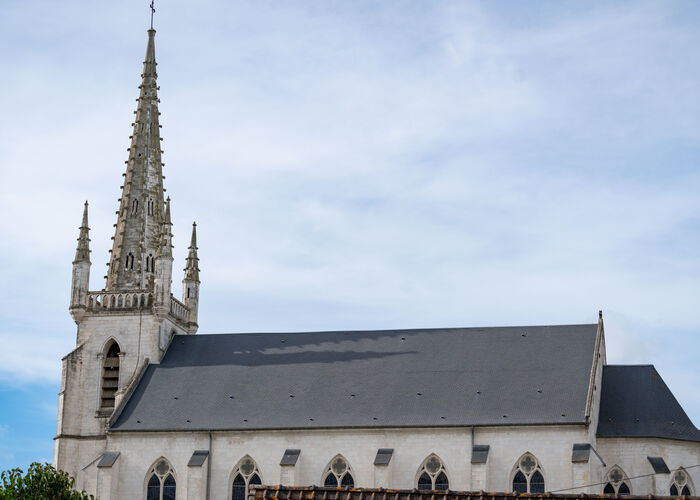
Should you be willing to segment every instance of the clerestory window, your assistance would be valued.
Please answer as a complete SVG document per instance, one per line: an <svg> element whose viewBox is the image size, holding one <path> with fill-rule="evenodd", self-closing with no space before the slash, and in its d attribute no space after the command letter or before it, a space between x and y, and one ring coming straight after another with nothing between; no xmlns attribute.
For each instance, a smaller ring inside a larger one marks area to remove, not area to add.
<svg viewBox="0 0 700 500"><path fill-rule="evenodd" d="M260 472L254 460L248 456L245 456L239 463L233 471L234 478L232 484L232 500L246 500L248 495L248 488L252 485L260 485L262 484Z"/></svg>
<svg viewBox="0 0 700 500"><path fill-rule="evenodd" d="M545 480L539 464L536 458L528 452L520 458L514 470L512 478L512 491L519 493L545 493Z"/></svg>
<svg viewBox="0 0 700 500"><path fill-rule="evenodd" d="M325 487L344 487L353 488L355 483L352 471L346 460L341 456L336 456L329 464L326 468L324 474L322 481Z"/></svg>
<svg viewBox="0 0 700 500"><path fill-rule="evenodd" d="M147 491L146 500L176 500L176 482L173 471L169 463L164 459L160 459L150 471L147 486Z"/></svg>
<svg viewBox="0 0 700 500"><path fill-rule="evenodd" d="M449 482L443 462L435 455L433 454L426 459L421 466L418 476L417 487L420 490L428 491L430 490L445 491L449 489Z"/></svg>

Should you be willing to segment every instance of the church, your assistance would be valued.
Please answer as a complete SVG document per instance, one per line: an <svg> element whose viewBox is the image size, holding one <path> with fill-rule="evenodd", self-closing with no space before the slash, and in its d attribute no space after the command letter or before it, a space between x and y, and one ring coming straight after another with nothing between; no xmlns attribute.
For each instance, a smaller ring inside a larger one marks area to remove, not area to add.
<svg viewBox="0 0 700 500"><path fill-rule="evenodd" d="M253 485L280 485L290 488L315 485L341 489L382 488L427 491L469 491L630 495L697 495L700 487L700 433L652 365L607 365L603 315L593 313L590 324L513 327L197 335L200 280L196 228L193 224L180 299L172 295L172 240L170 199L164 197L154 29L149 29L137 106L104 289L91 292L88 207L85 203L73 267L69 310L77 326L76 348L63 358L53 464L76 478L76 486L101 499L188 500L201 499L244 500Z"/></svg>

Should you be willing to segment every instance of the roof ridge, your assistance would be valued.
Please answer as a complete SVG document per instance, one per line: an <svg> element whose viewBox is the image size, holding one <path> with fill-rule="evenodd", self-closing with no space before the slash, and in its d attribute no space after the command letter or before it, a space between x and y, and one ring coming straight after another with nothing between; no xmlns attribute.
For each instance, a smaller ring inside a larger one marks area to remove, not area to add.
<svg viewBox="0 0 700 500"><path fill-rule="evenodd" d="M198 333L196 337L208 336L231 335L270 335L301 334L343 333L372 333L403 332L413 332L430 331L480 330L510 329L529 328L546 328L597 327L597 323L583 323L579 324L534 325L515 325L493 326L453 327L435 327L413 328L394 328L378 329L328 330L287 331L269 331L245 332Z"/></svg>

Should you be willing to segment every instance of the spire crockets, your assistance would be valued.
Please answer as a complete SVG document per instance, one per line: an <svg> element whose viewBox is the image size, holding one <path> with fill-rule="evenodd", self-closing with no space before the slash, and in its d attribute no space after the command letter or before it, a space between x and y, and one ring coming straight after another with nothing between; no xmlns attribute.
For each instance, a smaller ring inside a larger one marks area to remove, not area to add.
<svg viewBox="0 0 700 500"><path fill-rule="evenodd" d="M164 219L164 194L160 142L160 132L157 90L158 91L154 42L155 30L148 29L148 41L135 119L129 154L118 214L110 263L108 269L106 290L138 289L153 289L154 272L153 259L160 246Z"/></svg>
<svg viewBox="0 0 700 500"><path fill-rule="evenodd" d="M90 263L89 235L88 218L88 202L85 200L82 222L79 231L78 245L77 245L75 257L73 263L84 262Z"/></svg>
<svg viewBox="0 0 700 500"><path fill-rule="evenodd" d="M162 227L161 237L156 256L156 258L164 257L168 257L172 258L172 226L170 208L170 198L168 197L166 201L166 206L164 220Z"/></svg>

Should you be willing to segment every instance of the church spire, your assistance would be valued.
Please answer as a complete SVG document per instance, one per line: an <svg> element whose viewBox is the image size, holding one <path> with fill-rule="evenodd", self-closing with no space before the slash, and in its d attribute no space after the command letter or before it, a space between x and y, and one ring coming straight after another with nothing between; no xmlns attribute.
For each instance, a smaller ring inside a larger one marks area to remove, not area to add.
<svg viewBox="0 0 700 500"><path fill-rule="evenodd" d="M191 242L189 248L189 252L186 261L184 280L191 281L199 283L199 273L197 249L196 228L196 222L194 222L192 231Z"/></svg>
<svg viewBox="0 0 700 500"><path fill-rule="evenodd" d="M75 256L72 267L72 272L71 295L69 310L77 324L83 319L87 306L88 298L90 267L91 267L89 243L88 210L88 202L86 201L84 207L81 225L79 229L79 237Z"/></svg>
<svg viewBox="0 0 700 500"><path fill-rule="evenodd" d="M160 245L164 219L164 195L160 141L157 78L155 52L155 30L149 28L147 45L138 101L126 169L120 204L106 286L106 290L141 289L153 290L153 271L152 260Z"/></svg>
<svg viewBox="0 0 700 500"><path fill-rule="evenodd" d="M88 202L85 201L81 225L79 229L79 234L78 243L75 256L73 263L84 262L90 263L89 235L88 218Z"/></svg>
<svg viewBox="0 0 700 500"><path fill-rule="evenodd" d="M188 333L195 333L198 328L198 312L199 290L200 282L197 249L196 223L193 223L192 236L187 259L183 281L183 302L188 309L189 313L188 320Z"/></svg>

